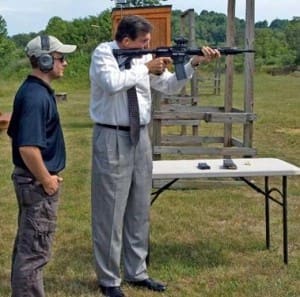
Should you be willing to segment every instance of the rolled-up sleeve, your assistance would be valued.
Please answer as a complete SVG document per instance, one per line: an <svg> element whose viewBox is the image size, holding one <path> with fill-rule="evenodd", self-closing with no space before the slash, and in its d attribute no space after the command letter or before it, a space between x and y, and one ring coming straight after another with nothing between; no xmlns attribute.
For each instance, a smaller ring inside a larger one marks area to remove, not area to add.
<svg viewBox="0 0 300 297"><path fill-rule="evenodd" d="M151 75L151 87L156 90L168 95L176 94L180 92L182 88L186 85L187 81L191 79L194 72L194 70L192 67L190 62L189 62L184 65L185 72L187 77L186 79L178 80L175 73L171 73L171 72L167 70L161 75Z"/></svg>

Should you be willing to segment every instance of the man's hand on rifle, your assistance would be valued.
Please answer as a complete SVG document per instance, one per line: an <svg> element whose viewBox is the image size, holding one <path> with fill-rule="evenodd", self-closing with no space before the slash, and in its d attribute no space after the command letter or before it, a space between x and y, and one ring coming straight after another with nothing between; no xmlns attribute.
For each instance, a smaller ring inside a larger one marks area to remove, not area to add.
<svg viewBox="0 0 300 297"><path fill-rule="evenodd" d="M172 63L172 59L169 57L157 57L159 58L154 58L154 59L150 61L145 64L148 68L149 69L149 73L156 75L161 75L165 70L170 63Z"/></svg>
<svg viewBox="0 0 300 297"><path fill-rule="evenodd" d="M221 56L220 52L216 49L213 49L209 47L205 46L201 48L202 53L204 54L203 56L197 55L193 56L191 60L191 63L192 67L196 67L201 63L205 62L209 62L213 60L214 59L220 58Z"/></svg>

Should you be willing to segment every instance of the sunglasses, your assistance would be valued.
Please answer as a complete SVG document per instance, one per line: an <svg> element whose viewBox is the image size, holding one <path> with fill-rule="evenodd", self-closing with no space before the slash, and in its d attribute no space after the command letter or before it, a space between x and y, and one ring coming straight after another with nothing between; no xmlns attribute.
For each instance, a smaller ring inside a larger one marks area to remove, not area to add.
<svg viewBox="0 0 300 297"><path fill-rule="evenodd" d="M66 61L66 59L65 55L61 55L63 56L57 57L53 56L54 61L55 60L58 60L62 63Z"/></svg>

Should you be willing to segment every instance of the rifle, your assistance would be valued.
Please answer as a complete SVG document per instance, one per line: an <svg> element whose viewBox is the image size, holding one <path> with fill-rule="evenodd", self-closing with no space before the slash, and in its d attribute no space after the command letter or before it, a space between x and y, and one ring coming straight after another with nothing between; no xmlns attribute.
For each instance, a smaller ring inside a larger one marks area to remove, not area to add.
<svg viewBox="0 0 300 297"><path fill-rule="evenodd" d="M159 47L155 49L113 49L113 53L116 58L121 56L131 58L137 58L143 55L149 54L153 54L157 57L170 57L172 58L175 69L176 76L178 80L186 79L187 78L184 67L184 63L187 57L193 55L198 55L202 56L204 55L201 48L188 48L186 45L188 40L182 37L174 38L175 45L170 47ZM233 55L245 53L253 53L256 51L249 49L243 49L228 47L212 47L213 49L217 49L221 55ZM124 64L118 64L120 68Z"/></svg>

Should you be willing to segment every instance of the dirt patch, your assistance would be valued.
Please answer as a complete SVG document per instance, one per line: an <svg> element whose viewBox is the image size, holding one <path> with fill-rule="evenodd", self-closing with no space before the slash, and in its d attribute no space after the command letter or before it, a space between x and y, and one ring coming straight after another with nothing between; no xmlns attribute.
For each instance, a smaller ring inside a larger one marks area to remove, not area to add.
<svg viewBox="0 0 300 297"><path fill-rule="evenodd" d="M286 129L281 128L283 129L278 129L277 128L276 133L280 133L292 135L300 135L300 128L284 128Z"/></svg>

